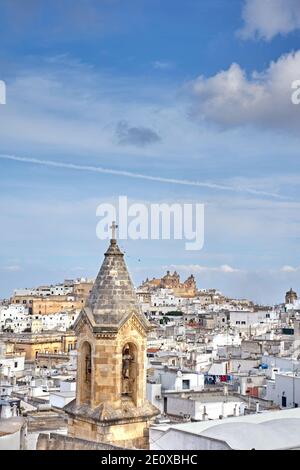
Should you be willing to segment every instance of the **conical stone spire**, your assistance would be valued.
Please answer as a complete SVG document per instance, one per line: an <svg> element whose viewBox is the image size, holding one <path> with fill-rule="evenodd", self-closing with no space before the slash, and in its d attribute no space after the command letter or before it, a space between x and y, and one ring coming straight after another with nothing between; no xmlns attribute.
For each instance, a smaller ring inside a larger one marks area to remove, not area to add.
<svg viewBox="0 0 300 470"><path fill-rule="evenodd" d="M134 312L144 322L148 323L141 311L137 297L124 260L124 255L121 251L117 243L116 239L112 238L108 249L105 254L105 258L99 272L87 302L86 307L90 312L96 325L111 325L118 326Z"/></svg>

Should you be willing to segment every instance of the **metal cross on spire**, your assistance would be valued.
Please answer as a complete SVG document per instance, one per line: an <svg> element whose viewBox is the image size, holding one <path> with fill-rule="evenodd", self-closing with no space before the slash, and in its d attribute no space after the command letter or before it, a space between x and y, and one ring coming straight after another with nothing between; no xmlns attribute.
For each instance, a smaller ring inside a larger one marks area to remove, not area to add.
<svg viewBox="0 0 300 470"><path fill-rule="evenodd" d="M118 228L118 224L117 226L115 221L113 221L111 226L110 227L111 231L112 229L112 240L116 240L116 229Z"/></svg>

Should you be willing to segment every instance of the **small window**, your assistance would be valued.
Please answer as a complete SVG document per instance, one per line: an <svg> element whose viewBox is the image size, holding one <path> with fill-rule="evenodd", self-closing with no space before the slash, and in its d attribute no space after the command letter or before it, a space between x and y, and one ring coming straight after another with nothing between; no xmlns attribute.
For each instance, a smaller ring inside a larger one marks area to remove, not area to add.
<svg viewBox="0 0 300 470"><path fill-rule="evenodd" d="M190 380L182 380L182 389L190 389Z"/></svg>

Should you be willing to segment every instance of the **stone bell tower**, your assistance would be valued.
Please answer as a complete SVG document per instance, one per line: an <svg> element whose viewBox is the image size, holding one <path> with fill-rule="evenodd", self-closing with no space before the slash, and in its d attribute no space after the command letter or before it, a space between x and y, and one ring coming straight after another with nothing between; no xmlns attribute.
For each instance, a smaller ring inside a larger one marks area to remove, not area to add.
<svg viewBox="0 0 300 470"><path fill-rule="evenodd" d="M68 436L87 440L114 444L123 447L148 448L148 425L159 412L153 405L146 400L146 359L147 333L152 328L142 313L124 260L124 254L120 251L115 236L115 224L113 224L113 233L108 250L87 302L74 326L78 339L77 389L76 399L67 405L64 409L68 415Z"/></svg>

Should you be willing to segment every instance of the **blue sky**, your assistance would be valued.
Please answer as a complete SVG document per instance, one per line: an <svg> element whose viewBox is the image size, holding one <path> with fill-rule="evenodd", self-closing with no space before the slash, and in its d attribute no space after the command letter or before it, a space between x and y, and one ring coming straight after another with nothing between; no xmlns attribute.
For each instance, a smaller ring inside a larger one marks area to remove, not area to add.
<svg viewBox="0 0 300 470"><path fill-rule="evenodd" d="M291 104L291 82L300 78L300 3L295 0L150 0L67 0L48 2L41 0L20 0L2 0L0 7L0 80L5 80L7 87L7 105L0 105L0 285L0 297L9 296L14 288L61 281L65 278L96 275L107 244L96 239L96 208L102 201L115 201L120 194L135 202L198 202L205 204L205 246L200 252L186 252L183 241L122 241L130 271L136 284L146 277L160 275L166 268L176 269L184 276L195 273L200 288L215 287L232 296L249 297L257 301L271 303L281 301L286 290L292 286L297 290L300 280L299 240L300 236L299 169L300 106ZM171 179L183 179L205 183L202 187L139 179L68 168L34 164L30 159L84 166L92 166Z"/></svg>

